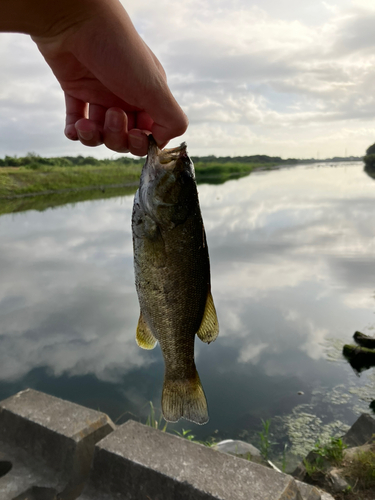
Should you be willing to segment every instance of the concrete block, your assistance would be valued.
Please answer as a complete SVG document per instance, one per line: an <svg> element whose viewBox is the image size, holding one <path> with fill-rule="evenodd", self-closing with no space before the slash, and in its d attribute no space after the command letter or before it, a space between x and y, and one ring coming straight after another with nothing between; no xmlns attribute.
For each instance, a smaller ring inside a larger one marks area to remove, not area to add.
<svg viewBox="0 0 375 500"><path fill-rule="evenodd" d="M292 477L230 455L218 452L202 445L196 444L180 437L165 433L132 421L128 421L96 445L93 463L88 484L79 500L250 500L303 500L296 483Z"/></svg>
<svg viewBox="0 0 375 500"><path fill-rule="evenodd" d="M107 415L33 390L28 389L0 402L0 500L52 500L59 492L61 500L70 500L76 498L81 492L90 469L95 444L114 430L115 426ZM5 471L7 465L11 464L10 470L1 476L1 470Z"/></svg>
<svg viewBox="0 0 375 500"><path fill-rule="evenodd" d="M362 446L363 445L370 441L372 437L375 433L375 419L368 414L362 414L347 432L343 437L343 442L350 447Z"/></svg>

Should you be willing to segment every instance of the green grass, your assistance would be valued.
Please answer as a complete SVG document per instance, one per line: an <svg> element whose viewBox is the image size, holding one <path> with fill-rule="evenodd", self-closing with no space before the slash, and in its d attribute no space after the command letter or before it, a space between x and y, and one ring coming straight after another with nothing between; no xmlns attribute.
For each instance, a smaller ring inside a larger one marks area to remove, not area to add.
<svg viewBox="0 0 375 500"><path fill-rule="evenodd" d="M107 164L109 165L91 166L79 166L65 167L45 165L40 165L34 169L29 166L17 167L2 167L0 170L0 198L31 194L42 193L59 192L71 189L81 189L90 187L118 186L138 182L141 171L141 165L129 165Z"/></svg>
<svg viewBox="0 0 375 500"><path fill-rule="evenodd" d="M368 451L361 451L354 456L351 461L346 467L346 476L356 482L356 487L359 489L366 489L375 487L375 452L370 450Z"/></svg>
<svg viewBox="0 0 375 500"><path fill-rule="evenodd" d="M326 459L330 462L336 465L340 465L342 463L344 456L344 450L348 447L343 442L341 438L335 437L331 437L329 443L322 444L318 441L315 445L314 452Z"/></svg>
<svg viewBox="0 0 375 500"><path fill-rule="evenodd" d="M222 183L232 178L239 178L248 175L256 169L270 169L278 164L274 163L241 163L237 162L217 163L213 162L207 163L197 161L194 164L195 168L196 178L198 183L207 182L214 184Z"/></svg>
<svg viewBox="0 0 375 500"><path fill-rule="evenodd" d="M306 471L306 474L313 480L325 473L323 472L324 466L324 462L323 457L319 456L312 462L311 462L305 458L303 459L303 463L305 467Z"/></svg>
<svg viewBox="0 0 375 500"><path fill-rule="evenodd" d="M36 194L61 193L65 191L93 188L118 187L133 183L138 183L144 159L139 160L119 159L124 161L110 160L96 160L92 158L75 158L73 162L67 158L43 158L36 156L30 155L24 158L15 158L7 157L8 161L1 160L6 165L0 166L0 199ZM254 169L271 168L277 163L268 162L262 163L221 162L212 161L208 162L196 161L195 165L196 177L198 183L202 182L218 184L233 178L238 178L250 174Z"/></svg>
<svg viewBox="0 0 375 500"><path fill-rule="evenodd" d="M145 425L146 425L155 429L158 429L164 432L167 430L167 426L168 424L164 419L160 410L157 411L154 406L152 402L152 401L149 402L150 408L149 412ZM164 425L162 425L163 420L164 421ZM159 413L159 416L157 416L157 413Z"/></svg>
<svg viewBox="0 0 375 500"><path fill-rule="evenodd" d="M262 418L262 430L259 434L260 442L260 451L263 458L267 461L269 458L269 454L271 445L269 432L271 423L271 419L267 419L265 422Z"/></svg>
<svg viewBox="0 0 375 500"><path fill-rule="evenodd" d="M303 459L303 463L305 467L308 476L313 479L319 474L324 474L328 466L333 465L339 466L342 464L344 457L344 450L348 447L343 442L341 438L335 437L331 437L328 443L323 444L318 441L313 449L314 455L310 460Z"/></svg>

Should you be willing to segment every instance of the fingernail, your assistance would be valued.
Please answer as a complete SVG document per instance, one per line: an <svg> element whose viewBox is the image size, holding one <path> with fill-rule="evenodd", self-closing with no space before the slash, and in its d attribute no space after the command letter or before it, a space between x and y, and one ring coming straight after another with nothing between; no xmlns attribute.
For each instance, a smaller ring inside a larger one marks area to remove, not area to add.
<svg viewBox="0 0 375 500"><path fill-rule="evenodd" d="M119 132L123 131L124 127L124 118L123 114L120 113L115 111L110 110L106 113L105 122L105 128L107 128L113 132Z"/></svg>
<svg viewBox="0 0 375 500"><path fill-rule="evenodd" d="M70 125L65 128L64 132L67 138L74 141L78 140L77 133L76 129L75 129L74 125Z"/></svg>
<svg viewBox="0 0 375 500"><path fill-rule="evenodd" d="M80 139L82 139L86 141L90 141L94 136L94 132L92 131L83 131L77 130L78 135Z"/></svg>
<svg viewBox="0 0 375 500"><path fill-rule="evenodd" d="M135 149L141 149L144 143L143 138L138 136L130 135L129 133L128 139L129 137L129 142L131 147Z"/></svg>

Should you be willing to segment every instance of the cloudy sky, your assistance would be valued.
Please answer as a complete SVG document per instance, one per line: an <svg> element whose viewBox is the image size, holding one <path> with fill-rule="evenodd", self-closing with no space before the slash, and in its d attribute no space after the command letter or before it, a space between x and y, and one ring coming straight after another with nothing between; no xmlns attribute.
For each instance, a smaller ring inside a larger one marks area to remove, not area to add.
<svg viewBox="0 0 375 500"><path fill-rule="evenodd" d="M190 126L184 137L192 155L233 155L264 154L299 158L362 155L368 146L375 142L375 93L374 88L375 66L375 2L370 0L182 0L177 4L173 1L122 0L139 32L159 58L166 70L171 88L190 120ZM19 34L0 34L0 155L25 155L29 150L45 156L88 154L100 157L114 157L118 156L103 146L91 149L69 141L63 136L64 114L63 95L50 70L29 38Z"/></svg>

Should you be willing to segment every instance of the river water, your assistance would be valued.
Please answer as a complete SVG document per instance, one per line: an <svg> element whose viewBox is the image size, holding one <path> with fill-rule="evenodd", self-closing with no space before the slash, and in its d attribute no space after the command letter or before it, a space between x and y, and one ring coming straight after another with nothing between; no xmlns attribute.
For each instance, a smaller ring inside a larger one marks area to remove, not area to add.
<svg viewBox="0 0 375 500"><path fill-rule="evenodd" d="M375 397L375 372L354 373L341 354L342 346L350 341L355 330L374 335L375 289L375 181L365 173L360 162L300 166L258 173L218 185L200 184L199 193L211 258L212 288L220 325L220 336L209 346L196 340L196 363L209 403L210 421L205 427L186 422L168 426L170 430L190 429L200 439L240 438L258 444L261 420L271 419L272 453L277 456L287 443L290 456L298 457L310 449L319 437L343 433L363 411L370 412L369 404ZM42 211L31 210L0 216L0 400L28 386L105 412L120 424L131 417L144 422L151 402L159 409L163 376L163 362L159 347L151 351L140 350L134 340L139 311L134 284L130 222L133 196L122 196L101 200L80 202Z"/></svg>

